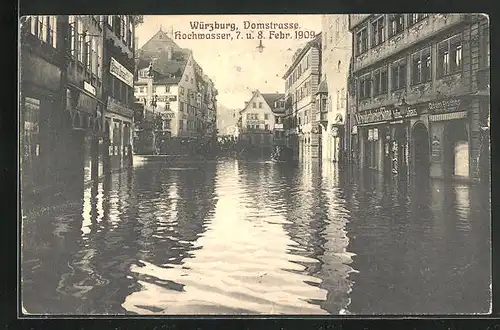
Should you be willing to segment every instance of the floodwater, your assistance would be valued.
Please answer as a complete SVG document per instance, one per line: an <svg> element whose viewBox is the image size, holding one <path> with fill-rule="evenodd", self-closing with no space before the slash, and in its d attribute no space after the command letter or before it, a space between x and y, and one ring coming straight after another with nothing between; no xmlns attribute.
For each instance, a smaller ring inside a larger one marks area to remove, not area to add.
<svg viewBox="0 0 500 330"><path fill-rule="evenodd" d="M22 307L25 313L66 315L111 314L359 314L458 314L488 313L490 309L490 202L488 189L419 178L419 186L393 181L384 181L379 173L341 170L333 164L303 163L296 166L281 163L222 159L208 163L168 164L160 161L136 164L133 169L106 177L97 184L80 190L68 200L28 215L23 219L22 242Z"/></svg>

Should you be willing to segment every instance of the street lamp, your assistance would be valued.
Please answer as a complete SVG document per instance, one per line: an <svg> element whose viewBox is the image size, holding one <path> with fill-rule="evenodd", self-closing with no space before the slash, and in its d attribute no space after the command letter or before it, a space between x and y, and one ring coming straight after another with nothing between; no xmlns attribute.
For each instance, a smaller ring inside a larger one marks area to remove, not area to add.
<svg viewBox="0 0 500 330"><path fill-rule="evenodd" d="M265 47L263 46L262 41L263 40L259 40L259 45L256 47L259 52L262 53Z"/></svg>

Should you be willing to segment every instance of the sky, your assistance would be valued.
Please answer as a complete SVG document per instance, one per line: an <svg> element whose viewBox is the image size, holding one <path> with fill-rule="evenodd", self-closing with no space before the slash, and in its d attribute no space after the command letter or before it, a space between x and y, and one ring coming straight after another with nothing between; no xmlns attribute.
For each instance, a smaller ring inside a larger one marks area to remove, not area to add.
<svg viewBox="0 0 500 330"><path fill-rule="evenodd" d="M192 49L195 60L200 64L204 71L214 82L219 92L218 101L226 107L240 109L244 106L244 102L250 99L252 91L256 89L263 93L284 93L285 81L281 78L286 71L286 65L290 65L292 57L296 50L304 45L313 38L301 39L268 39L268 29L263 40L264 51L260 54L257 50L260 41L256 38L252 40L201 40L173 39L180 47ZM251 30L244 30L244 21L250 21L256 23L298 23L299 27L298 31L312 31L316 33L321 32L321 15L315 15L175 15L170 16L144 16L144 23L136 28L136 33L139 48L145 43L161 28L164 32L177 31L183 33L198 32L210 32L206 30L193 30L190 23L200 21L207 23L235 23L242 35ZM231 31L218 29L209 33L219 32L224 33ZM294 30L281 30L294 36ZM231 32L235 39L237 32ZM255 34L260 29L254 29Z"/></svg>

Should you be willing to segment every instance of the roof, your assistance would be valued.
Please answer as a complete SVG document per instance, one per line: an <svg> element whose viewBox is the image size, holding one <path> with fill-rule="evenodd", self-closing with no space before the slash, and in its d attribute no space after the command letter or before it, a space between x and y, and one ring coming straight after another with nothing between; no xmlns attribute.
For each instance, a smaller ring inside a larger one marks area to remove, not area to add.
<svg viewBox="0 0 500 330"><path fill-rule="evenodd" d="M309 49L313 47L314 46L318 46L318 44L321 44L321 33L318 33L314 39L309 41L300 51L293 61L291 66L287 69L286 73L284 74L282 78L286 79L302 59ZM321 46L318 47L321 49Z"/></svg>
<svg viewBox="0 0 500 330"><path fill-rule="evenodd" d="M163 83L178 83L182 76L188 61L191 56L191 50L180 48L166 33L161 30L159 30L154 36L139 49L137 53L138 57L136 62L138 71L148 67L154 58L153 70L161 75L158 78L158 82ZM171 51L171 59L168 58L168 52Z"/></svg>
<svg viewBox="0 0 500 330"><path fill-rule="evenodd" d="M322 83L320 83L317 91L316 94L328 94L328 87L327 80L325 79L320 82Z"/></svg>
<svg viewBox="0 0 500 330"><path fill-rule="evenodd" d="M275 108L274 107L275 102L281 98L285 97L283 93L267 93L265 94L261 93L262 96L271 109Z"/></svg>

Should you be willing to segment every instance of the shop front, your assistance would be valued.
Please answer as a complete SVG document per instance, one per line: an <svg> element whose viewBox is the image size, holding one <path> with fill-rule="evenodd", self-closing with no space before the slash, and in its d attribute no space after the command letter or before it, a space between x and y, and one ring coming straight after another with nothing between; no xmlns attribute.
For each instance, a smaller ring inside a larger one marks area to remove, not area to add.
<svg viewBox="0 0 500 330"><path fill-rule="evenodd" d="M20 108L20 164L21 186L23 193L28 193L53 184L52 173L57 173L55 161L57 158L54 154L54 138L58 119L62 108L60 88L61 71L59 67L32 53L23 49L21 53L21 68L19 104Z"/></svg>
<svg viewBox="0 0 500 330"><path fill-rule="evenodd" d="M69 83L66 92L67 109L65 122L68 128L67 133L66 149L67 161L65 165L67 177L72 182L79 182L84 183L93 180L97 180L102 170L99 159L99 141L102 136L102 114L103 104L96 98L95 91L86 86L84 81L84 89Z"/></svg>
<svg viewBox="0 0 500 330"><path fill-rule="evenodd" d="M132 143L133 133L133 117L134 113L133 109L130 109L117 100L109 96L107 102L105 121L105 133L106 137L103 149L104 156L107 160L105 162L106 171L132 166L133 160Z"/></svg>
<svg viewBox="0 0 500 330"><path fill-rule="evenodd" d="M470 120L469 113L470 101L462 97L456 97L443 100L428 102L430 127L431 167L430 173L432 177L451 180L468 181L471 179L473 166L471 166L471 148L472 140L470 132Z"/></svg>
<svg viewBox="0 0 500 330"><path fill-rule="evenodd" d="M378 108L361 112L356 114L356 121L357 133L359 141L360 151L360 164L362 168L372 169L379 171L383 171L389 168L388 160L389 154L385 152L388 148L386 137L388 136L390 121L393 117L392 109L385 107Z"/></svg>

